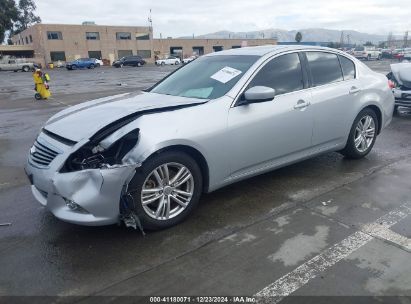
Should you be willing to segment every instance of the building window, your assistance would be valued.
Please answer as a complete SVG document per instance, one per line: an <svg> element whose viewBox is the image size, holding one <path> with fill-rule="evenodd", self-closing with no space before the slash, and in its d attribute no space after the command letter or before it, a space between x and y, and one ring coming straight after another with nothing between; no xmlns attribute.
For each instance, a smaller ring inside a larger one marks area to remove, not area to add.
<svg viewBox="0 0 411 304"><path fill-rule="evenodd" d="M193 53L194 54L198 56L200 56L204 55L204 47L200 46L194 46L192 47Z"/></svg>
<svg viewBox="0 0 411 304"><path fill-rule="evenodd" d="M223 50L223 46L213 46L213 50L214 52L218 52Z"/></svg>
<svg viewBox="0 0 411 304"><path fill-rule="evenodd" d="M63 39L62 34L61 32L57 31L49 31L48 30L47 35L48 40L61 40Z"/></svg>
<svg viewBox="0 0 411 304"><path fill-rule="evenodd" d="M66 61L66 59L65 52L63 51L53 51L55 52L50 52L50 57L52 62L59 61Z"/></svg>
<svg viewBox="0 0 411 304"><path fill-rule="evenodd" d="M29 38L31 44L33 42L32 35L29 35Z"/></svg>
<svg viewBox="0 0 411 304"><path fill-rule="evenodd" d="M183 48L181 47L170 47L170 55L173 56L181 58L183 53Z"/></svg>
<svg viewBox="0 0 411 304"><path fill-rule="evenodd" d="M131 33L129 32L117 32L116 35L116 39L119 40L131 40Z"/></svg>
<svg viewBox="0 0 411 304"><path fill-rule="evenodd" d="M100 37L99 32L86 32L86 40L100 40Z"/></svg>
<svg viewBox="0 0 411 304"><path fill-rule="evenodd" d="M150 34L148 33L136 33L136 40L150 40Z"/></svg>
<svg viewBox="0 0 411 304"><path fill-rule="evenodd" d="M137 50L137 55L142 57L143 58L151 58L151 50Z"/></svg>
<svg viewBox="0 0 411 304"><path fill-rule="evenodd" d="M232 48L233 49L241 48L241 46L239 45L233 45Z"/></svg>
<svg viewBox="0 0 411 304"><path fill-rule="evenodd" d="M88 52L89 58L103 59L102 58L102 56L101 51L90 51Z"/></svg>
<svg viewBox="0 0 411 304"><path fill-rule="evenodd" d="M132 50L118 50L118 58L127 57L127 56L131 56L133 55Z"/></svg>
<svg viewBox="0 0 411 304"><path fill-rule="evenodd" d="M26 44L30 43L29 42L28 37L26 35L25 40Z"/></svg>

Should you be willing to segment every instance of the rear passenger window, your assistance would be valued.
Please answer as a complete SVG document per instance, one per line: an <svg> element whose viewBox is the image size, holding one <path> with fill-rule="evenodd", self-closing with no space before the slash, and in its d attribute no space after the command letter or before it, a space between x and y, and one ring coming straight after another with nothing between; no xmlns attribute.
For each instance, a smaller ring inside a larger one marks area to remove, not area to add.
<svg viewBox="0 0 411 304"><path fill-rule="evenodd" d="M249 87L258 86L264 86L274 88L277 95L299 90L303 89L304 87L303 77L299 57L297 53L293 53L280 56L270 61L261 69L250 83Z"/></svg>
<svg viewBox="0 0 411 304"><path fill-rule="evenodd" d="M313 80L313 85L316 86L322 85L335 82L342 81L343 79L342 71L338 60L337 55L329 53L323 52L306 52L308 62Z"/></svg>
<svg viewBox="0 0 411 304"><path fill-rule="evenodd" d="M343 56L339 56L340 61L343 72L344 78L344 80L348 80L356 78L355 77L355 64L349 59Z"/></svg>

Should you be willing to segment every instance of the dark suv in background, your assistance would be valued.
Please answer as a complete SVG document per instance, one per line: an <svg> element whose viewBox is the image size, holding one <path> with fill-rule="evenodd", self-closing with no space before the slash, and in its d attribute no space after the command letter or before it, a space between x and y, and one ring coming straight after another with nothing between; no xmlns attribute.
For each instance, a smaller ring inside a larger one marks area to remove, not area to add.
<svg viewBox="0 0 411 304"><path fill-rule="evenodd" d="M125 66L133 66L135 67L144 65L146 62L142 57L138 56L125 56L127 57L122 57L121 59L114 61L112 65L117 68Z"/></svg>

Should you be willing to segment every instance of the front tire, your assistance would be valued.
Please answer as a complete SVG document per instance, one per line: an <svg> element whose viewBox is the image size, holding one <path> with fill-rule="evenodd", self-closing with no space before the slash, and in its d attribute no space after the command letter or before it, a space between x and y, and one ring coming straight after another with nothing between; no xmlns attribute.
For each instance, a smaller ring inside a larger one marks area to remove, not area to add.
<svg viewBox="0 0 411 304"><path fill-rule="evenodd" d="M375 143L379 126L378 119L376 114L371 108L366 108L359 113L354 122L351 128L347 143L344 149L340 152L346 157L352 159L359 159L365 157L372 149Z"/></svg>
<svg viewBox="0 0 411 304"><path fill-rule="evenodd" d="M29 72L30 70L29 66L23 66L22 71L25 72Z"/></svg>
<svg viewBox="0 0 411 304"><path fill-rule="evenodd" d="M154 230L158 230L170 227L183 221L188 217L198 204L201 195L203 184L201 170L195 160L186 153L175 151L168 151L153 156L146 161L141 168L138 168L135 175L129 185L128 190L133 198L135 211L141 222L144 229Z"/></svg>

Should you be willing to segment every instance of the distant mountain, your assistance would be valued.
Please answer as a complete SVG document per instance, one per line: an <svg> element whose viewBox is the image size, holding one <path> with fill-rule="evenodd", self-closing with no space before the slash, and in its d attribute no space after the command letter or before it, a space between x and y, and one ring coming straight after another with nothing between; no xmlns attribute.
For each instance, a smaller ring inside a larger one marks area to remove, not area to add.
<svg viewBox="0 0 411 304"><path fill-rule="evenodd" d="M342 31L344 34L344 42L348 43L348 36L351 44L363 44L369 41L376 43L387 40L387 35L381 35L371 34L350 30L334 30L318 28L309 28L311 29L291 30L289 31L281 29L267 29L259 31L241 32L222 31L196 36L194 38L217 39L222 39L233 38L242 39L249 38L253 39L258 38L277 38L279 42L294 42L296 33L300 31L303 37L303 42L340 42ZM179 37L188 39L193 37Z"/></svg>

